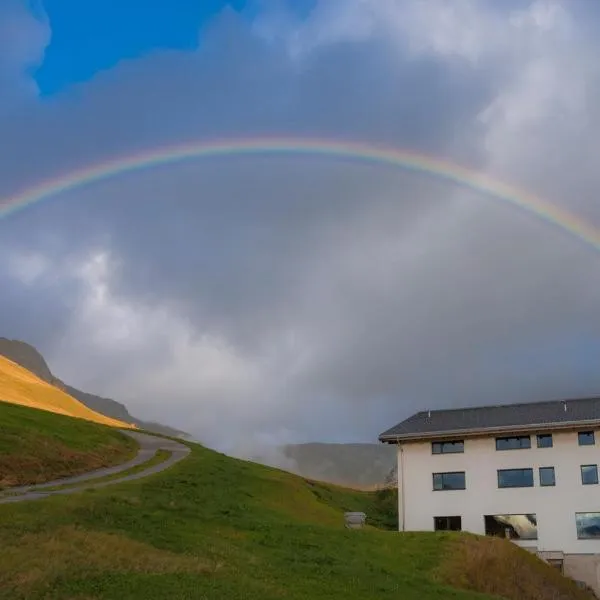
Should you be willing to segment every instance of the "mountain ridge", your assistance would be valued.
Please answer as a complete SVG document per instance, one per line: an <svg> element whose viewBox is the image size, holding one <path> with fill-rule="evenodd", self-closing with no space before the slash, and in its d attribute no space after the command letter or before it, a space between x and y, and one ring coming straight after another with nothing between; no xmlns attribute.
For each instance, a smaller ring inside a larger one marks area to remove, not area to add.
<svg viewBox="0 0 600 600"><path fill-rule="evenodd" d="M133 416L124 404L112 399L85 392L67 384L53 374L44 357L35 347L27 342L0 337L0 355L28 370L39 378L74 398L90 409L107 417L135 425L141 429L174 437L191 437L187 433L172 427L158 423L143 420Z"/></svg>
<svg viewBox="0 0 600 600"><path fill-rule="evenodd" d="M3 403L24 406L76 418L121 428L131 428L132 424L109 417L91 409L59 388L43 380L34 373L15 362L4 356L0 356L0 399Z"/></svg>

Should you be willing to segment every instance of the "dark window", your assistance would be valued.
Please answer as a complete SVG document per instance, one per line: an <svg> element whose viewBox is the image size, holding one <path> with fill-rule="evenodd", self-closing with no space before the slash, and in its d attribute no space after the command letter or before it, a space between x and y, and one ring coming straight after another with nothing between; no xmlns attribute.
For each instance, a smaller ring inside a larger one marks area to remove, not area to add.
<svg viewBox="0 0 600 600"><path fill-rule="evenodd" d="M593 485L599 483L598 476L598 469L597 465L581 465L581 477L583 485Z"/></svg>
<svg viewBox="0 0 600 600"><path fill-rule="evenodd" d="M517 514L515 515L488 515L484 516L485 528L485 532L487 536L506 537L512 539L516 539L533 540L537 539L537 520L535 514Z"/></svg>
<svg viewBox="0 0 600 600"><path fill-rule="evenodd" d="M533 487L534 483L533 478L533 468L526 468L524 469L511 469L499 470L497 471L498 481L498 487L501 488L528 487Z"/></svg>
<svg viewBox="0 0 600 600"><path fill-rule="evenodd" d="M555 472L554 467L539 467L539 474L540 486L555 486Z"/></svg>
<svg viewBox="0 0 600 600"><path fill-rule="evenodd" d="M541 435L537 435L537 447L540 448L549 448L553 446L553 441L552 434L539 434Z"/></svg>
<svg viewBox="0 0 600 600"><path fill-rule="evenodd" d="M444 473L433 473L433 490L463 490L466 488L465 481L465 472L448 472Z"/></svg>
<svg viewBox="0 0 600 600"><path fill-rule="evenodd" d="M578 442L580 446L584 446L595 445L595 437L593 431L586 432L578 432Z"/></svg>
<svg viewBox="0 0 600 600"><path fill-rule="evenodd" d="M464 452L464 440L455 440L457 441L433 442L432 445L432 453L435 454L460 453Z"/></svg>
<svg viewBox="0 0 600 600"><path fill-rule="evenodd" d="M439 516L434 518L434 531L461 531L462 525L462 521L461 516Z"/></svg>
<svg viewBox="0 0 600 600"><path fill-rule="evenodd" d="M579 539L596 539L600 538L600 513L576 513L576 519L577 535Z"/></svg>
<svg viewBox="0 0 600 600"><path fill-rule="evenodd" d="M511 437L506 437L496 438L496 450L527 449L531 447L531 441L530 436L515 436Z"/></svg>

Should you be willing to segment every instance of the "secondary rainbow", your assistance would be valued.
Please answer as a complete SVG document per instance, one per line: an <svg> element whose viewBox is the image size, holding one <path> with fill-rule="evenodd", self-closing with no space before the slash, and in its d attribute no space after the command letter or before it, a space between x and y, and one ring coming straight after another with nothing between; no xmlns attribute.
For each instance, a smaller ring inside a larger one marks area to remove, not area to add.
<svg viewBox="0 0 600 600"><path fill-rule="evenodd" d="M120 157L67 173L25 189L19 193L0 201L0 220L39 202L90 184L135 171L209 157L223 157L241 155L311 155L385 165L425 174L463 186L514 206L533 215L573 236L600 251L600 230L570 212L517 188L478 172L441 159L391 147L361 142L306 138L275 137L271 138L247 138L196 142L180 145L162 147L138 154Z"/></svg>

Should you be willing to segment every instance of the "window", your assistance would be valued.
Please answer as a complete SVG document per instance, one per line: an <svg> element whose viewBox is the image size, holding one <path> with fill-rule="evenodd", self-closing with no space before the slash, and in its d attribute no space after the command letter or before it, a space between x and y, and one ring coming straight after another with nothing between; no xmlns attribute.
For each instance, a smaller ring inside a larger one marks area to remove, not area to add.
<svg viewBox="0 0 600 600"><path fill-rule="evenodd" d="M580 446L584 446L595 445L595 437L593 431L589 431L585 432L578 432L578 442Z"/></svg>
<svg viewBox="0 0 600 600"><path fill-rule="evenodd" d="M514 436L510 437L506 437L496 438L496 450L527 449L531 447L531 441L530 436Z"/></svg>
<svg viewBox="0 0 600 600"><path fill-rule="evenodd" d="M599 483L598 476L598 469L597 465L581 465L581 477L583 485L593 485Z"/></svg>
<svg viewBox="0 0 600 600"><path fill-rule="evenodd" d="M576 519L577 537L580 539L596 539L600 538L600 513L576 513Z"/></svg>
<svg viewBox="0 0 600 600"><path fill-rule="evenodd" d="M439 516L434 518L434 531L461 531L462 525L462 521L461 516Z"/></svg>
<svg viewBox="0 0 600 600"><path fill-rule="evenodd" d="M537 519L535 514L520 514L508 515L484 515L485 530L486 536L505 537L511 539L536 540L538 536L537 533Z"/></svg>
<svg viewBox="0 0 600 600"><path fill-rule="evenodd" d="M444 473L433 473L433 489L437 491L442 490L462 490L466 489L465 480L465 472L448 472Z"/></svg>
<svg viewBox="0 0 600 600"><path fill-rule="evenodd" d="M537 435L537 447L540 448L548 448L553 447L553 439L552 434L541 434Z"/></svg>
<svg viewBox="0 0 600 600"><path fill-rule="evenodd" d="M524 469L506 469L497 471L498 481L498 487L502 488L529 487L533 487L534 484L533 479L533 468L526 468Z"/></svg>
<svg viewBox="0 0 600 600"><path fill-rule="evenodd" d="M432 442L432 454L439 454L460 453L464 452L464 440L454 440L456 441Z"/></svg>
<svg viewBox="0 0 600 600"><path fill-rule="evenodd" d="M540 486L555 486L555 472L554 467L539 467L539 474Z"/></svg>

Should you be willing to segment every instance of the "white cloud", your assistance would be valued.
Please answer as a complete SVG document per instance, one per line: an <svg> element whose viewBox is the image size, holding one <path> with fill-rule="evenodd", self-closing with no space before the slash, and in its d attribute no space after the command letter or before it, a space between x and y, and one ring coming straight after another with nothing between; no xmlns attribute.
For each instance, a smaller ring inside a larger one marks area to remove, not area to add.
<svg viewBox="0 0 600 600"><path fill-rule="evenodd" d="M378 11L382 25L389 36L407 45L414 55L428 54L452 59L456 57L475 65L483 58L487 58L497 52L499 47L504 47L509 38L506 26L502 22L502 18L486 1L474 0L459 0L451 2L444 0L402 2L402 0L386 0L380 3L373 2L374 9Z"/></svg>
<svg viewBox="0 0 600 600"><path fill-rule="evenodd" d="M442 56L449 59L456 57L476 65L482 57L488 57L507 47L510 42L511 17L495 9L492 3L485 0L321 0L306 20L293 20L290 15L268 13L254 25L256 32L271 41L277 40L284 43L293 57L302 57L321 47L346 42L359 42L374 38L386 39L393 49L408 50L415 55ZM542 12L539 17L541 25L545 23ZM522 22L514 15L515 26Z"/></svg>
<svg viewBox="0 0 600 600"><path fill-rule="evenodd" d="M500 5L490 0L321 0L306 20L294 20L289 14L267 13L255 23L255 31L270 40L287 40L291 48L308 51L324 45L348 41L363 41L371 37L387 37L388 41L401 47L408 47L414 55L427 54L451 59L458 56L474 66L483 59L496 58L500 55L518 54L524 42L529 47L540 42L545 43L544 35L560 31L561 36L571 36L576 32L564 3L559 0L533 0L524 8L511 8L507 5Z"/></svg>
<svg viewBox="0 0 600 600"><path fill-rule="evenodd" d="M487 102L474 117L471 124L473 135L481 139L480 163L491 173L547 195L555 202L568 201L562 188L557 196L548 182L547 171L563 167L569 153L579 172L588 167L590 156L594 153L587 130L596 117L596 110L590 103L600 83L600 67L596 58L598 45L588 38L569 10L570 4L557 0L536 0L513 7L496 2L475 0L352 0L344 2L322 0L307 21L277 31L294 56L304 56L343 41L386 40L390 53L405 57L433 59L454 70L455 76L485 79L491 92ZM573 148L567 154L559 144ZM589 187L588 172L584 181ZM461 62L468 70L458 68Z"/></svg>
<svg viewBox="0 0 600 600"><path fill-rule="evenodd" d="M37 87L28 70L39 65L43 59L45 50L50 41L50 26L41 6L37 6L37 10L32 13L31 4L23 0L4 0L0 5L0 110L16 106L18 101L23 101L28 95L37 94Z"/></svg>
<svg viewBox="0 0 600 600"><path fill-rule="evenodd" d="M73 281L77 283L78 292L74 299L69 326L55 343L49 359L56 373L74 386L92 382L93 392L114 396L126 401L131 411L151 419L171 420L168 415L171 406L177 416L173 420L178 425L191 431L206 444L233 452L255 450L274 437L268 424L268 415L276 410L277 401L274 390L285 378L290 366L281 362L283 346L274 347L266 356L244 355L221 334L209 332L197 333L189 322L163 306L152 306L118 297L110 283L118 268L107 249L96 249L83 258L51 264L44 262L44 271L57 285L72 288ZM103 371L108 361L112 364L112 376L110 380L98 378L98 361L104 361ZM37 275L42 258L30 256L17 260L18 265L35 265ZM233 437L223 439L220 427L229 418ZM17 275L23 281L22 268Z"/></svg>

